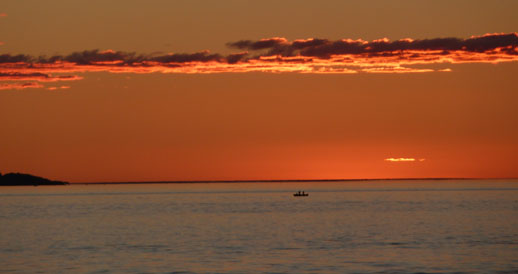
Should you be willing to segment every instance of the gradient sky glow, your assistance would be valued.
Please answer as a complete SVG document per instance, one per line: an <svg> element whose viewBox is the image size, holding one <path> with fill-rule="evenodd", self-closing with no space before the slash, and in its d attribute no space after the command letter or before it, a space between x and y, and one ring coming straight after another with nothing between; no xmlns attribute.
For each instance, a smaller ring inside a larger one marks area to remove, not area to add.
<svg viewBox="0 0 518 274"><path fill-rule="evenodd" d="M387 0L369 1L233 1L43 1L5 0L0 7L0 173L21 172L74 182L111 181L374 178L432 177L518 177L516 161L518 154L518 30L518 1L442 1Z"/></svg>

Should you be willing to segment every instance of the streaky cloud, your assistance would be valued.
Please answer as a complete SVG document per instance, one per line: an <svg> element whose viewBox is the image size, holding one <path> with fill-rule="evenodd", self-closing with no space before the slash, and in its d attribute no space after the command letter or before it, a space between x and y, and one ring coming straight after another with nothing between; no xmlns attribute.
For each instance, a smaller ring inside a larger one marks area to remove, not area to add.
<svg viewBox="0 0 518 274"><path fill-rule="evenodd" d="M204 51L192 53L148 54L109 50L89 50L74 52L68 55L36 56L21 54L0 54L0 81L25 81L48 82L79 80L83 78L75 74L83 72L138 73L242 73L246 72L336 74L367 73L409 73L448 72L453 69L435 69L432 65L441 64L518 62L518 33L495 33L463 38L402 39L394 41L384 38L371 41L347 39L333 40L316 38L300 39L290 41L285 38L277 37L255 40L243 40L227 43L228 47L240 50L240 52L226 55Z"/></svg>
<svg viewBox="0 0 518 274"><path fill-rule="evenodd" d="M228 47L240 49L257 50L277 47L289 43L287 39L285 38L278 37L275 37L271 38L261 39L257 41L245 40L243 40L235 42L227 43Z"/></svg>
<svg viewBox="0 0 518 274"><path fill-rule="evenodd" d="M271 38L275 40L266 40L252 41L246 40L228 44L229 46L251 51L261 49L266 49L276 52L281 55L284 52L289 52L284 56L291 56L296 55L312 57L328 58L333 55L364 54L377 54L382 53L393 54L397 54L402 51L441 51L446 54L450 51L455 51L476 52L480 53L498 49L512 55L517 55L518 37L517 33L497 33L493 34L487 34L480 36L473 36L467 39L453 38L442 38L415 40L409 38L393 41L386 38L375 40L370 42L359 39L355 40L349 39L344 39L333 41L325 39L318 39L314 38L305 40L297 40L290 42L282 38ZM257 47L258 43L261 47Z"/></svg>
<svg viewBox="0 0 518 274"><path fill-rule="evenodd" d="M83 79L83 77L75 75L64 75L52 76L52 75L39 72L28 73L14 72L5 72L7 73L0 72L0 81L27 81L27 80L43 82L69 81L71 81Z"/></svg>
<svg viewBox="0 0 518 274"><path fill-rule="evenodd" d="M389 162L422 162L426 160L425 158L421 158L417 159L413 158L406 158L402 157L404 158L388 158L384 159L384 161Z"/></svg>
<svg viewBox="0 0 518 274"><path fill-rule="evenodd" d="M71 87L69 86L53 86L45 88L48 90L55 90L64 89L68 89Z"/></svg>
<svg viewBox="0 0 518 274"><path fill-rule="evenodd" d="M0 90L19 90L29 88L43 88L45 87L41 84L36 82L29 82L25 83L14 83L0 84Z"/></svg>

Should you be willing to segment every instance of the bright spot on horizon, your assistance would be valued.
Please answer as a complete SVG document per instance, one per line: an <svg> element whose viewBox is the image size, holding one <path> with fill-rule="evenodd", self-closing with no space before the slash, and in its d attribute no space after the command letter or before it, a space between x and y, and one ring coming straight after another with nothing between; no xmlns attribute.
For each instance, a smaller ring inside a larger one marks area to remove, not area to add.
<svg viewBox="0 0 518 274"><path fill-rule="evenodd" d="M425 161L424 157L417 160L414 158L387 158L383 160L389 162L413 162L417 161L421 162Z"/></svg>

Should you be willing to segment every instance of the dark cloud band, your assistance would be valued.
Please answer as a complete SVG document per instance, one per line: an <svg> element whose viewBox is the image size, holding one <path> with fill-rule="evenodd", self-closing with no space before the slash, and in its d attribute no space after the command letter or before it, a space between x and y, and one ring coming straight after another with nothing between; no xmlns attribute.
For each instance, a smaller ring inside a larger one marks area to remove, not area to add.
<svg viewBox="0 0 518 274"><path fill-rule="evenodd" d="M232 72L287 72L310 73L402 73L435 71L430 68L415 69L412 65L448 64L463 63L493 63L518 61L518 33L502 33L470 37L466 39L456 38L441 38L414 40L408 38L389 42L387 38L371 41L345 39L337 40L319 39L315 38L291 41L278 37L256 40L243 40L226 44L231 48L242 51L227 56L207 51L192 53L179 53L162 55L152 54L140 54L133 52L88 50L65 55L41 56L0 54L0 81L23 81L48 82L78 80L82 78L76 75L61 75L65 73L103 71L123 73L209 73ZM34 84L26 87L40 87ZM439 71L449 71L448 68ZM18 84L19 89L24 87Z"/></svg>
<svg viewBox="0 0 518 274"><path fill-rule="evenodd" d="M314 57L327 58L332 55L359 54L368 54L388 52L407 51L411 50L418 51L429 51L433 50L448 51L485 52L499 48L503 48L507 54L517 55L516 47L518 47L518 37L517 33L510 33L508 34L488 34L483 36L473 37L467 39L453 38L443 38L416 40L408 39L404 39L391 42L387 39L382 39L369 42L361 40L355 40L347 39L332 41L325 39L319 39L297 40L289 42L281 38L255 41L245 40L227 44L231 47L249 51L262 50L268 50L266 55L296 56L297 55L309 57Z"/></svg>

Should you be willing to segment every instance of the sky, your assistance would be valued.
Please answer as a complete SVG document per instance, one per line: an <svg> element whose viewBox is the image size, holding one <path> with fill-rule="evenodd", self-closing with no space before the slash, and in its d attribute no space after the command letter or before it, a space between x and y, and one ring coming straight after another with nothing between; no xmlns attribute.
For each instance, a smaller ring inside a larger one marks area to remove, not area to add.
<svg viewBox="0 0 518 274"><path fill-rule="evenodd" d="M57 0L42 1L4 0L0 8L0 173L19 172L73 182L110 182L133 181L402 178L460 177L465 178L518 178L518 91L516 80L518 73L518 2L513 0L480 1L476 0L456 1L375 0L369 1L326 0L320 1L226 1L79 1Z"/></svg>

